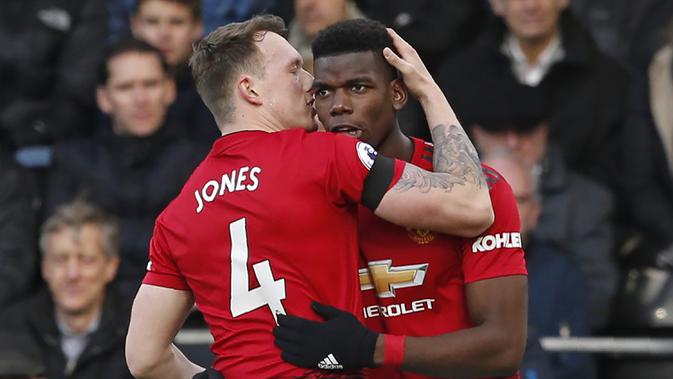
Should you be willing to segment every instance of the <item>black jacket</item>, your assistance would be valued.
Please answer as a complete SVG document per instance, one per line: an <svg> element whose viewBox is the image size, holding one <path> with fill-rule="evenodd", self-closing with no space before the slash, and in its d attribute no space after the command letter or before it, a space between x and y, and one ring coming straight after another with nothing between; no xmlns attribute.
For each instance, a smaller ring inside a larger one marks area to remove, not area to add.
<svg viewBox="0 0 673 379"><path fill-rule="evenodd" d="M475 38L481 25L483 11L482 6L478 1L468 0L437 1L432 0L366 0L358 3L362 11L370 18L377 20L394 29L418 51L424 62L431 70L441 59L467 47Z"/></svg>
<svg viewBox="0 0 673 379"><path fill-rule="evenodd" d="M602 181L614 187L619 180L616 171L615 156L619 154L618 139L626 97L627 77L623 69L599 51L590 36L568 10L561 15L562 46L566 55L561 61L554 64L538 86L550 105L550 140L555 142L561 147L565 160L570 168ZM498 91L500 87L511 87L517 80L512 70L509 58L500 51L507 29L502 19L494 19L485 30L479 43L470 50L443 64L437 75L437 80L463 123L469 127L482 108L490 106L480 101L480 96L487 91Z"/></svg>
<svg viewBox="0 0 673 379"><path fill-rule="evenodd" d="M120 279L131 279L140 280L144 274L148 256L148 246L153 230L154 220L169 202L177 195L199 160L205 156L205 149L186 140L176 132L175 128L162 128L154 135L144 138L114 135L110 127L103 127L95 137L68 142L56 146L54 150L54 165L49 174L46 204L48 213L53 212L56 207L80 195L118 217L120 224L120 250L121 254Z"/></svg>
<svg viewBox="0 0 673 379"><path fill-rule="evenodd" d="M549 146L544 161L541 179L542 209L538 223L532 234L541 242L555 244L567 252L582 271L586 279L589 315L592 326L601 327L607 322L617 287L617 263L614 257L614 227L613 218L614 206L613 197L608 189L596 182L566 168L557 148Z"/></svg>
<svg viewBox="0 0 673 379"><path fill-rule="evenodd" d="M657 253L673 244L673 178L658 128L673 128L673 125L657 125L652 111L651 86L653 80L663 80L648 77L647 72L638 72L634 77L633 90L630 97L630 113L627 125L623 132L622 149L629 152L623 159L622 164L630 180L623 182L629 207L629 216L628 223L640 233L643 253ZM669 104L673 99L660 99ZM653 257L650 256L641 258L649 259Z"/></svg>
<svg viewBox="0 0 673 379"><path fill-rule="evenodd" d="M564 328L574 337L590 337L591 331L588 314L588 297L585 277L565 251L551 243L540 242L533 239L530 243L525 244L526 262L528 271L529 327L542 336L559 336ZM576 378L589 379L596 378L596 368L591 355L587 353L563 352L547 352L555 379L572 379Z"/></svg>
<svg viewBox="0 0 673 379"><path fill-rule="evenodd" d="M185 135L189 140L210 145L221 135L213 116L202 100L197 92L189 67L185 65L177 70L174 74L177 90L176 100L169 109L167 117L169 121L167 125L169 127L182 129L178 132Z"/></svg>
<svg viewBox="0 0 673 379"><path fill-rule="evenodd" d="M37 257L36 230L33 203L35 193L33 180L27 171L16 164L13 157L6 148L0 146L0 307L24 294L35 279Z"/></svg>
<svg viewBox="0 0 673 379"><path fill-rule="evenodd" d="M102 0L2 0L0 4L0 85L0 140L9 141L14 147L42 143L48 143L70 135L84 133L91 122L95 111L94 92L98 65L103 52L106 27L106 2Z"/></svg>
<svg viewBox="0 0 673 379"><path fill-rule="evenodd" d="M72 374L66 377L65 372L66 360L60 345L60 334L55 320L54 305L46 288L33 297L7 311L2 317L3 321L1 328L11 328L13 333L20 333L28 337L36 350L40 351L46 370L46 377L50 379L108 379L115 379L132 378L126 364L124 349L126 335L130 313L130 305L118 299L113 291L108 291L104 304L99 328L91 334L89 341L79 358Z"/></svg>

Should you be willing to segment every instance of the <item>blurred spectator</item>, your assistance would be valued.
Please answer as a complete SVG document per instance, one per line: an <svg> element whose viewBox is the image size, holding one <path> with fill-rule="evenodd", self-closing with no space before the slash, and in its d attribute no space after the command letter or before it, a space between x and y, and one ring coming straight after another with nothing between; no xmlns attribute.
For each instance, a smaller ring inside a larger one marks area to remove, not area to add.
<svg viewBox="0 0 673 379"><path fill-rule="evenodd" d="M430 71L434 72L440 62L471 45L478 34L488 10L481 2L472 0L456 0L446 1L424 0L411 1L401 0L369 0L359 2L363 11L367 16L393 28L416 49ZM398 114L403 130L408 134L426 140L431 138L421 106L415 98L410 98L407 104Z"/></svg>
<svg viewBox="0 0 673 379"><path fill-rule="evenodd" d="M138 0L135 10L131 18L131 26L134 36L149 43L161 51L170 67L174 69L186 65L192 52L192 44L201 37L203 30L200 11L200 0Z"/></svg>
<svg viewBox="0 0 673 379"><path fill-rule="evenodd" d="M635 152L622 162L630 180L625 182L626 197L629 203L630 218L632 225L642 236L641 258L654 258L656 254L668 250L673 250L673 44L669 44L657 52L646 75L639 75L634 78L633 91L631 95L631 112L627 126L624 131L623 151ZM673 268L673 252L669 265ZM673 40L673 28L670 34Z"/></svg>
<svg viewBox="0 0 673 379"><path fill-rule="evenodd" d="M79 195L120 218L120 248L122 259L119 278L125 293L133 296L145 272L148 254L148 244L152 233L155 218L178 193L183 183L196 165L198 159L206 153L176 133L177 129L165 127L164 118L168 107L175 97L175 87L162 56L159 51L142 41L129 40L121 42L110 49L101 72L100 84L97 91L99 108L111 117L111 124L100 128L99 133L92 138L73 141L56 146L53 167L49 178L46 209L50 212Z"/></svg>
<svg viewBox="0 0 673 379"><path fill-rule="evenodd" d="M550 140L557 143L568 166L573 169L605 183L614 189L622 177L618 175L615 160L619 155L618 136L621 128L627 88L625 72L615 63L598 50L590 35L566 8L568 0L491 0L494 10L498 16L484 31L481 41L474 47L441 67L438 80L461 119L469 125L473 117L490 104L480 100L482 95L518 83L539 88L551 103Z"/></svg>
<svg viewBox="0 0 673 379"><path fill-rule="evenodd" d="M26 294L26 293L36 277L37 254L35 240L35 232L36 228L33 205L35 193L34 183L26 170L16 164L12 155L8 150L0 145L0 308Z"/></svg>
<svg viewBox="0 0 673 379"><path fill-rule="evenodd" d="M572 262L567 254L555 244L537 240L531 234L537 224L541 208L538 181L530 166L519 157L505 150L484 155L481 161L486 165L491 166L507 179L517 202L521 223L521 233L524 244L528 271L529 311L528 323L535 332L542 336L559 336L563 337L574 336L584 337L590 335L586 286L583 274ZM554 379L591 379L596 377L594 364L590 355L578 353L548 353Z"/></svg>
<svg viewBox="0 0 673 379"><path fill-rule="evenodd" d="M0 379L38 379L45 378L45 367L39 350L36 345L25 331L0 331Z"/></svg>
<svg viewBox="0 0 673 379"><path fill-rule="evenodd" d="M543 349L540 342L540 337L535 329L529 323L524 356L519 369L521 379L554 379L554 377L548 355Z"/></svg>
<svg viewBox="0 0 673 379"><path fill-rule="evenodd" d="M347 20L365 17L353 0L295 0L294 4L295 16L289 25L288 36L288 40L293 47L300 53L304 61L304 68L311 73L313 72L313 60L311 44L319 31L337 22Z"/></svg>
<svg viewBox="0 0 673 379"><path fill-rule="evenodd" d="M432 0L419 0L415 1L399 0L366 0L359 3L362 10L368 17L379 21L392 28L416 49L426 65L432 72L441 58L445 58L469 46L473 41L480 30L482 18L486 11L479 1L469 0L436 1Z"/></svg>
<svg viewBox="0 0 673 379"><path fill-rule="evenodd" d="M654 52L668 42L661 32L673 14L673 0L571 0L571 6L574 12L583 23L592 33L598 44L603 51L625 64L638 69L644 68L649 62Z"/></svg>
<svg viewBox="0 0 673 379"><path fill-rule="evenodd" d="M257 14L270 13L278 0L202 0L203 8L203 17L205 29L205 33L209 33L218 27L226 25L232 22L241 22Z"/></svg>
<svg viewBox="0 0 673 379"><path fill-rule="evenodd" d="M0 81L0 139L7 141L15 148L38 144L48 144L68 136L85 133L89 130L95 109L92 95L95 84L95 75L103 50L105 35L105 0L5 0L0 2Z"/></svg>
<svg viewBox="0 0 673 379"><path fill-rule="evenodd" d="M608 190L599 184L578 174L567 168L554 144L548 144L547 137L549 128L546 122L546 101L538 88L512 83L496 92L484 93L481 99L487 105L475 119L477 123L471 127L475 144L480 152L487 155L505 148L509 149L527 164L535 169L540 176L540 188L542 195L542 211L533 233L536 240L558 245L562 250L567 251L583 272L587 281L589 300L590 319L594 328L603 326L609 316L616 288L617 273L615 260L613 256L613 198Z"/></svg>
<svg viewBox="0 0 673 379"><path fill-rule="evenodd" d="M48 378L98 378L131 378L125 361L124 346L130 306L120 302L118 297L107 287L115 276L119 261L117 246L117 228L114 221L97 208L79 201L61 207L44 223L40 239L42 254L42 275L48 286L48 291L44 290L9 310L3 317L2 327L25 334L40 353Z"/></svg>
<svg viewBox="0 0 673 379"><path fill-rule="evenodd" d="M183 129L190 139L210 145L220 134L213 117L197 93L188 64L192 51L192 44L202 36L203 28L200 13L200 0L139 0L131 20L131 24L134 36L147 42L161 51L169 65L177 86L177 98L169 110L168 119L173 121L169 126Z"/></svg>
<svg viewBox="0 0 673 379"><path fill-rule="evenodd" d="M648 73L637 73L631 96L631 113L624 132L622 148L631 153L622 163L629 180L625 184L626 198L628 202L628 216L625 220L629 237L622 250L626 270L625 280L619 297L615 323L622 327L637 328L652 328L673 327L673 110L673 42L659 50L652 61ZM668 36L673 40L673 28Z"/></svg>
<svg viewBox="0 0 673 379"><path fill-rule="evenodd" d="M201 17L203 21L205 33L209 33L218 27L234 22L244 21L253 15L263 13L269 13L274 7L278 0L201 0L202 6ZM136 0L108 0L108 6L109 18L108 22L109 26L109 37L108 41L112 43L129 36L129 19L135 7Z"/></svg>

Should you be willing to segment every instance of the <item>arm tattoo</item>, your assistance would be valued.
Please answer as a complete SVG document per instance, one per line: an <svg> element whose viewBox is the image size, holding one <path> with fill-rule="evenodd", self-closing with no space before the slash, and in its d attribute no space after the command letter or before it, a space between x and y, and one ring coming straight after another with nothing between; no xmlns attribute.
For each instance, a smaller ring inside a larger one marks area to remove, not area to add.
<svg viewBox="0 0 673 379"><path fill-rule="evenodd" d="M414 188L418 190L422 193L426 193L435 188L443 189L448 192L452 189L454 184L458 184L462 183L449 175L441 173L431 173L423 170L411 164L407 164L398 182L393 186L392 190L404 192Z"/></svg>
<svg viewBox="0 0 673 379"><path fill-rule="evenodd" d="M441 124L432 129L432 137L434 145L433 162L434 171L438 173L446 173L451 177L459 184L471 183L476 184L479 188L486 183L480 164L479 158L476 150L467 136L461 127L456 125L452 125L448 126Z"/></svg>
<svg viewBox="0 0 673 379"><path fill-rule="evenodd" d="M423 193L427 193L433 188L439 188L450 192L455 184L475 183L480 188L485 182L476 150L461 128L455 125L448 126L439 125L432 130L434 144L433 163L435 173L430 173L411 165L406 165L401 177L392 189L401 192L414 188Z"/></svg>

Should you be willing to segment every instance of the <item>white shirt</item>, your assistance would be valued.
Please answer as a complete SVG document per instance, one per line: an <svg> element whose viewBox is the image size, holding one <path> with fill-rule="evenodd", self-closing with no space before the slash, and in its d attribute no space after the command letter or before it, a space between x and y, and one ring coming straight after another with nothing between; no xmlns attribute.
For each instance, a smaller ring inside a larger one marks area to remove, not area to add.
<svg viewBox="0 0 673 379"><path fill-rule="evenodd" d="M94 318L91 323L82 334L76 334L72 331L59 313L55 311L56 315L56 323L61 335L61 348L67 361L65 371L66 376L70 375L73 371L81 354L87 345L89 340L89 335L98 329L100 323L101 313L100 311Z"/></svg>
<svg viewBox="0 0 673 379"><path fill-rule="evenodd" d="M559 36L554 37L538 57L537 61L533 63L529 63L517 40L513 35L509 34L503 42L501 50L504 54L511 58L512 66L512 71L520 83L530 86L537 86L543 79L553 64L562 60L565 54L561 44L561 40Z"/></svg>

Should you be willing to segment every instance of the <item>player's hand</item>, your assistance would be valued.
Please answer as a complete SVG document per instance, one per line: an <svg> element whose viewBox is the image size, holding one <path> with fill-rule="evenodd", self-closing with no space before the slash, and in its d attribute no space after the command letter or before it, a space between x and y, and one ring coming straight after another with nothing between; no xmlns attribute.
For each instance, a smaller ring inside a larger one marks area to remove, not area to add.
<svg viewBox="0 0 673 379"><path fill-rule="evenodd" d="M313 310L325 318L326 322L318 322L290 315L278 315L278 325L274 329L275 343L282 351L282 359L294 365L307 368L327 370L355 370L367 367L374 367L373 357L378 333L371 331L364 326L350 313L313 301L312 306Z"/></svg>
<svg viewBox="0 0 673 379"><path fill-rule="evenodd" d="M391 28L386 28L393 41L394 46L401 56L399 56L391 49L386 47L383 51L385 59L402 74L403 81L411 93L417 98L421 98L429 94L430 91L435 90L437 86L431 75L414 48L401 37Z"/></svg>

